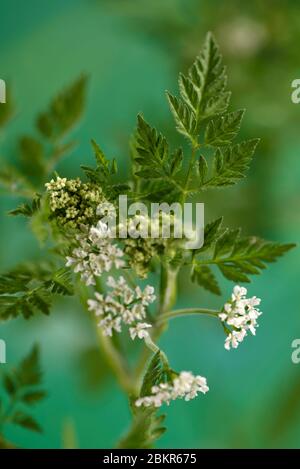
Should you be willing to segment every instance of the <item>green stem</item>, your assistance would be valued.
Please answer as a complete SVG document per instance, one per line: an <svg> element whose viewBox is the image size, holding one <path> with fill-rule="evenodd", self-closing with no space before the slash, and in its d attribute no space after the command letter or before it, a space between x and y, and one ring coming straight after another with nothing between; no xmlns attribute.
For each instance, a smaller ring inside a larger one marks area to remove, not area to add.
<svg viewBox="0 0 300 469"><path fill-rule="evenodd" d="M135 394L136 390L132 376L126 361L122 355L118 351L114 345L110 337L105 336L102 332L100 328L96 326L95 321L93 321L96 327L97 335L99 340L99 344L108 364L113 372L122 389L129 395ZM86 311L87 308L87 299L89 298L88 289L80 282L78 282L78 294L81 302Z"/></svg>
<svg viewBox="0 0 300 469"><path fill-rule="evenodd" d="M184 185L184 190L186 191L188 187L191 173L194 163L196 155L197 146L193 146L190 160L188 170L186 175L186 179Z"/></svg>
<svg viewBox="0 0 300 469"><path fill-rule="evenodd" d="M176 300L176 282L179 269L170 269L162 264L161 267L160 291L160 299L158 315L162 315L172 307Z"/></svg>
<svg viewBox="0 0 300 469"><path fill-rule="evenodd" d="M100 328L97 328L97 332L101 346L102 350L111 369L114 373L121 387L129 396L134 394L135 395L137 391L134 384L130 371L125 361L114 346L110 337L105 336L102 332Z"/></svg>
<svg viewBox="0 0 300 469"><path fill-rule="evenodd" d="M190 180L191 173L193 168L196 156L197 149L199 148L200 144L196 143L195 143L192 148L191 157L189 163L188 170L186 176L186 177L183 188L182 199L181 201L183 205L184 204L186 197L189 192L188 188Z"/></svg>
<svg viewBox="0 0 300 469"><path fill-rule="evenodd" d="M163 351L155 344L149 334L149 336L145 338L145 343L148 348L154 353L160 352L160 354L162 361L164 364L165 368L169 368L169 363L167 357Z"/></svg>
<svg viewBox="0 0 300 469"><path fill-rule="evenodd" d="M171 309L176 300L176 284L178 272L178 269L170 269L162 264L161 267L160 290L159 308L157 313L157 317L159 317ZM142 375L144 371L145 366L149 357L149 349L153 352L158 352L158 347L154 344L156 348L155 351L153 347L151 350L148 343L148 347L144 349L138 362L135 373L137 383L141 382ZM155 325L151 331L152 340L157 341L162 333L166 329L166 324Z"/></svg>
<svg viewBox="0 0 300 469"><path fill-rule="evenodd" d="M156 323L158 325L166 323L170 319L178 317L182 317L188 315L198 315L200 314L209 316L217 318L220 313L220 311L202 308L187 308L185 309L180 309L172 311L170 311L158 317Z"/></svg>

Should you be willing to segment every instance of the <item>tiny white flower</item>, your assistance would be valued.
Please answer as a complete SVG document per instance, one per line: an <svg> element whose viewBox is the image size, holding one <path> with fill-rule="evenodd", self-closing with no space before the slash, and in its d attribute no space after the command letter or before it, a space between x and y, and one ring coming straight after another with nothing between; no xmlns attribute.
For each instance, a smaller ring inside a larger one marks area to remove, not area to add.
<svg viewBox="0 0 300 469"><path fill-rule="evenodd" d="M142 300L142 304L146 306L155 301L156 297L154 294L154 287L149 285L147 285L143 291L141 289L138 285L136 288L136 294L137 298Z"/></svg>
<svg viewBox="0 0 300 469"><path fill-rule="evenodd" d="M137 336L139 339L143 339L149 336L147 329L153 327L149 324L145 323L139 323L134 327L130 327L129 331L130 333L131 339L134 340Z"/></svg>
<svg viewBox="0 0 300 469"><path fill-rule="evenodd" d="M140 320L144 318L146 316L146 312L144 307L143 304L139 303L137 303L133 305L131 310L133 315L136 320Z"/></svg>
<svg viewBox="0 0 300 469"><path fill-rule="evenodd" d="M201 376L195 376L190 372L183 371L174 378L172 382L161 383L152 387L150 396L146 396L138 399L134 404L138 407L143 406L148 407L150 406L159 407L164 403L168 405L172 400L181 399L188 401L197 397L198 393L200 392L204 394L209 390L206 379Z"/></svg>
<svg viewBox="0 0 300 469"><path fill-rule="evenodd" d="M240 342L242 342L246 335L248 330L254 335L256 334L256 329L258 326L257 319L262 313L256 307L260 304L261 300L255 296L251 298L246 298L247 289L238 285L234 287L230 302L228 302L224 305L223 310L219 315L220 320L233 328L227 335L224 346L226 350L230 350L230 348L237 348Z"/></svg>
<svg viewBox="0 0 300 469"><path fill-rule="evenodd" d="M241 287L238 285L236 285L233 290L233 295L232 293L233 300L239 300L243 298L244 298L247 293L247 289L245 287Z"/></svg>
<svg viewBox="0 0 300 469"><path fill-rule="evenodd" d="M97 292L95 294L95 299L88 299L88 309L94 312L96 316L101 316L101 320L98 324L103 330L104 334L112 337L113 331L121 332L121 323L126 324L129 328L129 333L132 339L138 338L143 339L149 336L148 329L152 327L150 324L141 321L146 318L146 310L141 297L136 291L131 289L122 275L117 279L109 276L106 284L111 289L108 294L104 295ZM153 296L154 290L152 286L146 290L147 295Z"/></svg>

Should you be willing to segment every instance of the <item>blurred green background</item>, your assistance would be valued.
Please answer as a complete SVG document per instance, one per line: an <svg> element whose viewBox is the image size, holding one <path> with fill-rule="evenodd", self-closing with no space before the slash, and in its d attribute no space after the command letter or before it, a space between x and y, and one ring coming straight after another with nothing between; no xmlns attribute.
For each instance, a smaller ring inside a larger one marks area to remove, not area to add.
<svg viewBox="0 0 300 469"><path fill-rule="evenodd" d="M142 111L148 121L176 140L164 93L165 89L176 91L177 72L185 71L199 50L207 30L212 30L221 46L229 74L229 85L233 92L233 107L247 109L242 136L262 139L247 180L236 187L205 196L207 220L224 214L226 226L242 226L245 234L256 234L272 240L296 243L299 238L300 124L300 106L291 103L291 81L300 77L300 3L295 1L257 0L248 3L235 0L47 0L1 0L0 57L0 77L9 81L16 107L16 115L1 135L0 157L10 162L16 161L17 137L32 130L35 114L45 108L51 97L83 72L89 74L88 104L84 118L76 133L78 145L74 152L59 164L59 173L71 177L79 174L79 164L91 164L90 138L95 138L109 156L116 156L124 177L128 174L129 160L128 139L134 127L137 113ZM166 410L168 432L158 441L158 447L176 448L231 447L300 447L300 367L291 362L291 341L300 337L299 302L299 272L300 252L297 248L268 269L249 286L249 292L262 298L263 315L256 338L248 338L237 351L225 352L223 330L210 318L187 318L173 321L161 342L175 369L187 369L206 376L211 389L208 394L188 403L175 402ZM68 444L74 434L80 448L112 447L125 430L130 418L127 403L98 353L96 335L82 310L71 299L57 302L53 314L26 322L21 319L1 325L0 337L7 341L7 367L22 357L34 342L40 342L45 383L49 396L36 410L35 415L45 429L41 436L14 429L6 435L22 447L55 448ZM7 217L6 212L17 205L15 199L1 196L1 271L10 268L20 261L39 256L38 248L24 220ZM216 306L225 301L233 285L220 278L224 293L223 298L214 298L203 290L188 284L182 275L178 306Z"/></svg>

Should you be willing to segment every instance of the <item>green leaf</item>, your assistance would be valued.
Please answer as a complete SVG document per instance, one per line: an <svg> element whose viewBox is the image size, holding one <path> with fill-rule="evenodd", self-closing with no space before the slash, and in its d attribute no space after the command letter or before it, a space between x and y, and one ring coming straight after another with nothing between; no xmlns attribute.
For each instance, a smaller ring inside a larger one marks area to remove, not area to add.
<svg viewBox="0 0 300 469"><path fill-rule="evenodd" d="M163 366L161 360L161 355L159 350L151 360L145 375L143 381L140 394L141 397L146 396L151 394L152 387L162 381L163 375Z"/></svg>
<svg viewBox="0 0 300 469"><path fill-rule="evenodd" d="M22 296L4 295L0 296L0 318L4 320L11 319L21 315L26 319L28 319L34 315L38 311L44 314L48 315L50 311L50 302L46 291L34 292L28 292L23 292Z"/></svg>
<svg viewBox="0 0 300 469"><path fill-rule="evenodd" d="M217 265L222 274L228 279L237 282L250 282L249 275L255 275L260 274L262 269L266 268L266 264L270 262L274 262L281 256L296 246L293 244L283 244L265 241L255 237L240 237L240 230L226 230L217 240L212 258L198 261L202 265L213 264Z"/></svg>
<svg viewBox="0 0 300 469"><path fill-rule="evenodd" d="M8 394L13 396L16 392L17 388L17 386L13 377L10 373L5 373L3 377L3 384L4 388Z"/></svg>
<svg viewBox="0 0 300 469"><path fill-rule="evenodd" d="M220 232L222 223L223 221L223 217L221 217L205 225L204 232L204 242L202 247L197 250L195 250L195 254L205 251L211 247L217 240L221 234Z"/></svg>
<svg viewBox="0 0 300 469"><path fill-rule="evenodd" d="M51 293L65 295L74 295L74 290L71 277L71 273L70 269L64 267L58 270L52 274L51 279L45 282L45 286Z"/></svg>
<svg viewBox="0 0 300 469"><path fill-rule="evenodd" d="M182 134L189 139L193 146L197 146L201 123L205 120L214 116L225 112L229 104L230 94L226 89L227 82L227 78L219 49L211 33L209 33L206 38L203 49L190 69L187 76L181 74L179 78L179 87L181 98L177 98L169 93L167 95L170 107L175 119L177 130Z"/></svg>
<svg viewBox="0 0 300 469"><path fill-rule="evenodd" d="M165 417L163 416L157 416L157 409L152 406L151 408L135 407L135 400L133 400L132 407L134 415L133 423L126 436L122 438L118 446L120 448L150 448L156 440L167 430L161 425ZM161 353L159 350L151 359L144 377L140 392L140 396L151 395L151 390L153 386L164 380L164 366L161 359Z"/></svg>
<svg viewBox="0 0 300 469"><path fill-rule="evenodd" d="M111 186L109 185L111 177L117 173L117 163L115 159L111 161L106 158L103 152L97 143L92 139L91 142L95 157L96 163L96 168L88 167L90 166L81 165L81 168L85 173L88 178L91 182L100 184L104 188L106 187L110 189Z"/></svg>
<svg viewBox="0 0 300 469"><path fill-rule="evenodd" d="M94 151L95 159L96 159L97 167L102 170L103 174L106 176L108 176L110 172L109 169L109 160L107 160L104 154L98 144L92 139L91 141L92 147Z"/></svg>
<svg viewBox="0 0 300 469"><path fill-rule="evenodd" d="M22 411L16 411L11 418L11 422L12 422L28 430L41 433L43 431L38 423L32 416L27 414Z"/></svg>
<svg viewBox="0 0 300 469"><path fill-rule="evenodd" d="M46 392L36 387L41 384L41 379L42 375L40 366L39 351L38 347L35 345L27 356L14 368L3 375L3 385L7 394L6 399L0 401L0 418L2 426L6 424L15 424L31 431L42 432L41 427L36 421L33 416L22 410L24 406L31 406L45 398ZM0 447L7 447L6 442L0 435Z"/></svg>
<svg viewBox="0 0 300 469"><path fill-rule="evenodd" d="M20 315L27 319L39 312L48 315L50 311L51 301L51 295L55 294L68 295L73 295L73 287L71 279L71 271L65 267L53 270L53 266L48 264L38 264L33 263L25 265L21 265L8 273L0 276L0 318L4 319L8 319L16 317Z"/></svg>
<svg viewBox="0 0 300 469"><path fill-rule="evenodd" d="M229 253L227 252L232 252L233 247L240 232L240 229L236 229L232 230L227 229L217 240L216 244L215 245L214 255L214 259L219 258L220 258L225 255Z"/></svg>
<svg viewBox="0 0 300 469"><path fill-rule="evenodd" d="M117 448L128 449L140 449L151 448L156 440L161 437L166 430L166 428L162 426L165 416L164 415L158 416L156 414L156 409L150 408L144 409L140 408L136 413L131 426L128 432L120 441Z"/></svg>
<svg viewBox="0 0 300 469"><path fill-rule="evenodd" d="M32 386L40 384L42 375L39 361L39 348L35 345L27 356L22 360L17 369L15 374L17 379L18 385L22 387L27 386Z"/></svg>
<svg viewBox="0 0 300 469"><path fill-rule="evenodd" d="M199 56L194 63L189 71L189 78L198 92L198 100L196 104L196 111L197 123L198 123L207 118L226 111L229 103L230 93L226 90L227 80L225 69L222 63L222 57L219 51L219 48L212 34L208 33L202 50Z"/></svg>
<svg viewBox="0 0 300 469"><path fill-rule="evenodd" d="M203 188L222 187L233 185L241 179L245 177L257 145L260 139L252 139L235 145L217 149L214 156L212 177L202 185Z"/></svg>
<svg viewBox="0 0 300 469"><path fill-rule="evenodd" d="M21 154L21 158L23 170L24 173L29 176L33 176L41 178L46 172L46 165L44 152L44 148L40 141L33 137L29 136L24 136L19 140L19 145Z"/></svg>
<svg viewBox="0 0 300 469"><path fill-rule="evenodd" d="M217 295L221 295L221 291L219 287L216 279L213 273L210 268L210 267L203 265L197 264L197 263L193 265L192 273L191 277L192 281L203 287L213 293Z"/></svg>
<svg viewBox="0 0 300 469"><path fill-rule="evenodd" d="M26 179L16 168L6 165L0 169L0 186L7 191L12 194L18 194L20 193L25 196L32 196L34 192L28 179Z"/></svg>
<svg viewBox="0 0 300 469"><path fill-rule="evenodd" d="M33 405L42 400L47 396L47 393L45 391L39 390L37 391L29 391L24 393L21 398L22 402L26 404L27 405Z"/></svg>
<svg viewBox="0 0 300 469"><path fill-rule="evenodd" d="M37 127L39 131L43 136L43 137L52 141L58 141L75 125L83 113L85 103L87 76L83 76L78 79L70 86L57 95L51 102L47 111L39 115L37 121Z"/></svg>
<svg viewBox="0 0 300 469"><path fill-rule="evenodd" d="M216 147L220 146L229 145L236 136L240 128L241 123L245 110L240 110L218 116L208 122L205 132L205 144L210 145Z"/></svg>
<svg viewBox="0 0 300 469"><path fill-rule="evenodd" d="M174 117L176 125L176 130L184 136L194 145L197 145L197 122L194 114L192 109L182 100L174 96L167 92L167 97L171 111Z"/></svg>
<svg viewBox="0 0 300 469"><path fill-rule="evenodd" d="M181 148L179 148L172 154L170 164L170 175L173 176L180 171L182 167L183 157L183 152Z"/></svg>
<svg viewBox="0 0 300 469"><path fill-rule="evenodd" d="M169 183L168 191L170 191L170 184L176 186L174 175L180 171L183 159L183 154L181 149L176 150L174 153L170 154L169 150L169 146L165 137L159 133L147 123L141 115L138 115L138 122L134 146L135 144L135 152L134 161L139 167L138 171L135 172L135 175L148 180L161 179L167 180Z"/></svg>
<svg viewBox="0 0 300 469"><path fill-rule="evenodd" d="M136 158L136 162L141 166L147 168L149 177L152 177L152 169L162 176L164 173L163 168L168 159L169 153L169 148L166 139L146 122L141 115L138 115L138 121L136 137L136 147L138 158Z"/></svg>
<svg viewBox="0 0 300 469"><path fill-rule="evenodd" d="M30 206L28 203L24 203L20 205L15 209L9 212L9 215L16 216L17 216L21 215L27 217L32 217L36 212L40 210L41 202L41 196L40 194L36 194L32 201Z"/></svg>
<svg viewBox="0 0 300 469"><path fill-rule="evenodd" d="M200 155L198 162L198 169L199 173L200 183L201 187L203 185L206 178L206 176L208 172L208 167L207 162L204 156L202 155Z"/></svg>

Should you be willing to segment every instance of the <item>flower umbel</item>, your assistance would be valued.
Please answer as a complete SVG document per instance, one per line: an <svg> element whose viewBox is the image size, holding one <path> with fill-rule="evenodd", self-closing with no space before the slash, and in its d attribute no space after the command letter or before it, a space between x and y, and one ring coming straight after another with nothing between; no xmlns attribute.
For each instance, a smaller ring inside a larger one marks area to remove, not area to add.
<svg viewBox="0 0 300 469"><path fill-rule="evenodd" d="M70 179L57 177L56 181L53 179L49 182L45 184L49 197L49 201L52 218L56 219L57 223L68 228L78 229L81 224L88 225L92 224L94 222L98 205L101 203L107 202L100 187L90 182L84 183L78 178L76 179Z"/></svg>
<svg viewBox="0 0 300 469"><path fill-rule="evenodd" d="M231 327L230 331L227 336L224 347L229 351L231 347L236 349L246 336L249 330L254 336L256 332L256 327L258 327L257 320L262 313L256 306L260 305L261 300L255 296L251 298L246 298L247 293L247 289L238 285L234 287L231 300L225 304L223 310L219 315L221 321Z"/></svg>
<svg viewBox="0 0 300 469"><path fill-rule="evenodd" d="M153 327L144 321L146 314L146 306L155 301L154 288L147 285L143 292L138 286L134 291L121 275L116 281L113 277L109 277L106 284L112 290L105 296L96 292L95 299L88 299L88 306L89 310L94 312L100 319L98 326L102 328L104 335L112 336L113 331L121 332L123 325L129 326L129 332L133 341L136 337L143 339L149 336L147 329Z"/></svg>
<svg viewBox="0 0 300 469"><path fill-rule="evenodd" d="M169 404L171 400L179 399L183 399L186 401L196 398L199 392L205 394L209 389L206 378L198 375L194 376L191 372L183 371L175 377L172 382L161 383L151 388L152 394L149 396L142 397L136 400L135 405L138 407L143 406L148 407L150 406L159 407L164 403Z"/></svg>
<svg viewBox="0 0 300 469"><path fill-rule="evenodd" d="M101 276L103 272L108 272L114 267L118 269L124 266L124 262L122 258L124 254L122 250L117 245L112 243L112 240L108 237L109 233L109 229L105 223L99 221L96 226L92 226L90 229L83 227L83 233L77 236L78 246L72 252L72 256L68 256L66 266L73 266L75 273L80 272L81 274L81 279L88 285L95 285L95 277Z"/></svg>

